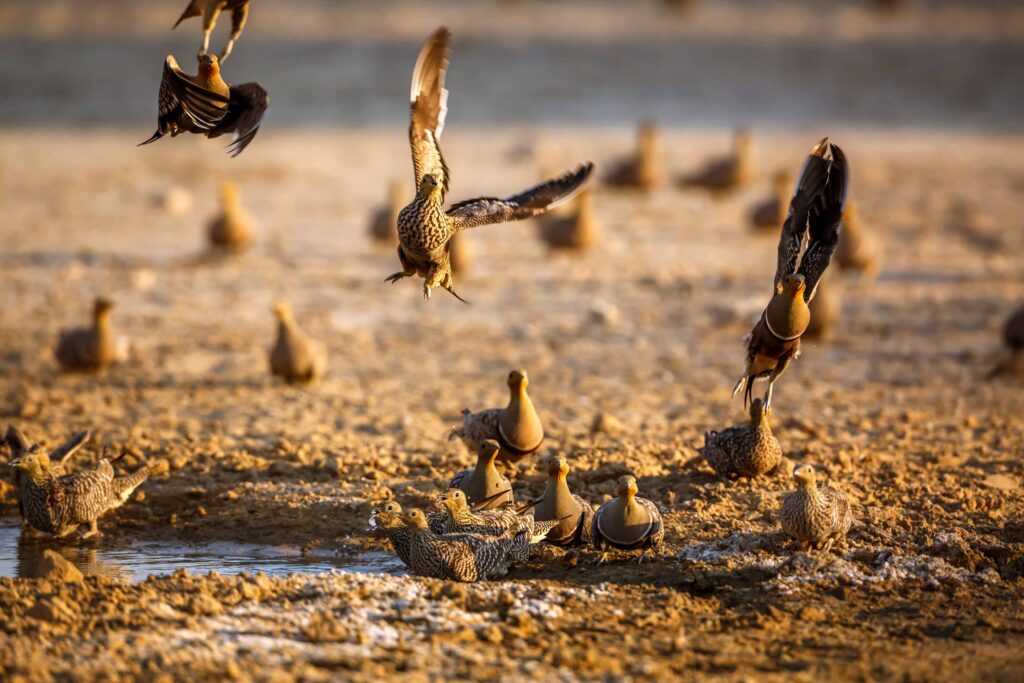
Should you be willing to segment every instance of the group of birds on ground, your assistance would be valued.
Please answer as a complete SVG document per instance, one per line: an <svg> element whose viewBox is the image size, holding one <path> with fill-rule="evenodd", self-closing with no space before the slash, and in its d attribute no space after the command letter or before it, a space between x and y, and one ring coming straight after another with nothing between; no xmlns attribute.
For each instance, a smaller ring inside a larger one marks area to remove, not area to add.
<svg viewBox="0 0 1024 683"><path fill-rule="evenodd" d="M568 461L558 454L543 461L549 483L541 498L517 505L510 481L499 472L497 463L516 463L540 450L545 430L527 390L529 379L525 370L513 370L507 380L510 396L507 406L463 414L462 424L450 433L477 454L476 466L456 474L431 511L404 510L392 500L374 509L370 525L388 537L400 558L417 574L464 581L500 576L529 557L531 546L541 541L564 547L593 545L604 559L609 549L640 551L640 560L663 547L664 527L657 505L640 496L635 476L619 478L615 497L596 508L570 490L567 483ZM782 448L769 426L774 385L800 351L800 344L818 314L813 310L833 255L853 268L870 272L878 262L872 239L857 228L856 214L846 200L850 172L844 151L826 138L812 147L791 190L788 174L775 175L775 195L751 213L753 227L781 229L771 296L746 340L745 367L732 395L742 392L750 413L750 422L707 434L700 454L725 479L754 478L776 471L782 461ZM453 285L459 235L467 228L540 216L577 196L575 211L546 219L541 232L551 246L581 248L594 241L593 218L588 183L595 169L590 162L507 198L479 197L443 208L451 178L439 145L447 110L446 72L449 61L451 33L440 27L423 45L414 69L410 94L410 139L416 192L413 201L403 206L401 187L390 188L391 202L372 222L371 233L385 240L395 239L402 270L386 278L392 283L407 277L421 277L425 299L439 286L461 300ZM237 156L253 139L268 101L266 90L254 83L230 86L220 76L220 62L227 59L248 18L249 0L192 0L179 20L202 15L204 35L197 76L183 75L172 55L167 57L160 89L158 130L149 141L190 131L210 137L232 134L231 153ZM48 455L11 426L5 436L19 480L19 509L27 525L62 538L87 525L83 539L98 535L98 517L123 504L148 475L147 468L116 478L111 461L102 458L93 470L67 473L66 462L89 437L80 433ZM817 483L814 467L802 463L792 473L798 487L784 498L780 514L781 529L800 546L828 549L845 537L853 520L850 505L840 491ZM110 324L112 302L101 297L95 301L92 326L63 332L55 349L56 359L67 370L100 370L125 358L127 345ZM271 372L290 382L311 382L324 375L327 360L324 345L299 329L289 304L280 301L274 309L279 331L269 354ZM641 125L636 155L611 166L604 179L610 187L650 190L662 183L658 127L652 123ZM754 176L750 134L738 131L731 155L679 180L681 185L719 193L749 184ZM221 187L222 212L208 229L210 243L237 250L252 242L251 220L240 205L237 186L229 182ZM232 35L220 59L208 53L209 35L220 11L232 11ZM1024 308L1007 325L1006 343L1017 350L1024 346ZM767 379L764 397L753 397L753 383Z"/></svg>

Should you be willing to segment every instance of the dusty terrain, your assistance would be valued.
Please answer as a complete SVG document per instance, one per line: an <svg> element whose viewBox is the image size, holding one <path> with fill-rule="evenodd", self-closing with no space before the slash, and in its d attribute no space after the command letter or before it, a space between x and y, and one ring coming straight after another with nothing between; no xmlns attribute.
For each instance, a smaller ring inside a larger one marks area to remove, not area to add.
<svg viewBox="0 0 1024 683"><path fill-rule="evenodd" d="M987 81L977 87L1009 93L964 109L965 127L943 127L940 109L919 129L880 121L868 110L835 120L828 104L806 125L754 127L761 173L756 186L721 199L666 187L646 197L600 191L601 244L581 258L547 254L530 223L481 229L468 235L475 263L457 282L470 307L441 292L425 303L415 283L384 284L398 258L365 237L367 213L384 198L389 177L409 177L402 99L419 32L399 22L390 38L402 76L394 94L377 92L365 111L390 111L377 125L302 127L302 117L266 127L239 160L228 160L216 142L181 138L136 150L154 122L130 116L101 128L72 128L53 117L32 128L17 109L0 129L3 250L0 254L0 416L50 447L86 427L95 437L75 463L84 467L107 446L129 470L145 461L157 471L137 498L102 523L106 544L158 540L260 543L347 554L385 546L365 533L370 507L392 496L405 505L426 505L470 456L446 435L462 410L503 404L507 370L525 367L548 433L542 452L568 455L572 489L599 504L627 471L663 512L668 532L662 559L639 567L624 554L599 567L594 553L546 549L504 581L465 586L390 574L303 574L290 577L165 575L134 584L93 575L82 583L0 578L0 671L5 680L118 678L266 680L454 676L499 679L718 677L733 680L910 679L1019 679L1024 666L1024 376L987 377L1000 358L1001 321L1024 300L1024 165L1021 132L1007 123L1021 90ZM747 230L747 209L766 193L775 167L797 168L810 144L826 133L847 151L863 221L882 243L884 267L873 283L840 276L844 315L828 341L810 343L777 387L772 423L788 457L780 473L759 482L722 483L696 455L704 433L744 419L742 405L728 394L742 367L742 339L768 297L776 242ZM444 148L453 176L452 199L516 190L536 180L541 169L607 161L632 145L626 122L583 126L527 108L524 122L486 123L489 103L460 121L454 91ZM778 533L777 509L794 462L808 462L852 499L857 520L846 544L827 555L792 552ZM50 353L59 328L83 322L96 293L115 298L114 325L132 340L133 360L97 376L59 374ZM316 387L287 387L267 376L265 353L273 337L272 302L288 297L302 326L328 345L330 372ZM258 243L248 254L226 259L206 256L201 234L224 176L236 179L258 224ZM674 173L690 170L728 144L728 127L687 128L677 120L665 130L665 163ZM977 52L1019 49L1019 35L977 31L954 15L929 34ZM538 495L545 482L533 459L511 472L518 496ZM494 65L457 61L464 72L471 92ZM44 41L47 32L30 28L0 46L8 57L20 41ZM7 522L17 513L7 468L0 483ZM903 30L874 28L888 42L920 39L906 23ZM155 29L142 28L134 52L158 51ZM30 90L28 106L53 107L50 91ZM784 21L775 19L770 39L785 42Z"/></svg>

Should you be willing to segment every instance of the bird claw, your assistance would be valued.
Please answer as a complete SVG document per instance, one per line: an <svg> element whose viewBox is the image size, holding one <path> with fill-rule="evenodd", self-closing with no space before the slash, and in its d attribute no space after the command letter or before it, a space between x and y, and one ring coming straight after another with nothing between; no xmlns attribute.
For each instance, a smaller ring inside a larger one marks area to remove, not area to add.
<svg viewBox="0 0 1024 683"><path fill-rule="evenodd" d="M734 397L743 389L746 384L747 380L747 375L743 375L737 382L732 392L731 396Z"/></svg>
<svg viewBox="0 0 1024 683"><path fill-rule="evenodd" d="M425 284L424 283L423 290L423 296L425 300L430 300L431 296L431 289L429 285Z"/></svg>
<svg viewBox="0 0 1024 683"><path fill-rule="evenodd" d="M404 272L399 272L391 275L385 278L385 282L388 282L393 284L406 276Z"/></svg>

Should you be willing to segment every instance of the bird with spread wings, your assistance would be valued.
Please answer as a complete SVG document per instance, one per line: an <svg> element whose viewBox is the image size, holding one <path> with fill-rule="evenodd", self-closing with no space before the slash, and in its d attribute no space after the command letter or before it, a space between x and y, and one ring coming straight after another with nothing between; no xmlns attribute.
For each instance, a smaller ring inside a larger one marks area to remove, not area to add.
<svg viewBox="0 0 1024 683"><path fill-rule="evenodd" d="M464 302L455 291L450 262L450 241L455 234L467 228L518 220L540 215L570 198L581 189L592 173L594 164L586 163L574 170L517 194L503 198L482 197L453 204L446 211L443 207L450 181L450 174L439 147L447 110L448 92L444 84L449 58L451 33L443 27L435 32L422 47L414 69L411 87L411 123L409 131L417 196L398 215L398 254L403 269L385 279L390 282L417 275L424 278L423 295L429 300L432 288L440 286Z"/></svg>

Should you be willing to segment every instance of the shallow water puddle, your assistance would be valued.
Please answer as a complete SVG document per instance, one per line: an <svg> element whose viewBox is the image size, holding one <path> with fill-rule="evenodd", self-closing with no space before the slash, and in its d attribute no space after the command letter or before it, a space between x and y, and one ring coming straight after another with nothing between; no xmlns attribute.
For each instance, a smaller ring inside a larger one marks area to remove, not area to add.
<svg viewBox="0 0 1024 683"><path fill-rule="evenodd" d="M293 573L322 573L334 570L353 573L396 574L403 573L404 567L398 558L386 552L369 552L347 555L340 555L325 551L303 554L296 547L220 542L194 544L181 542L145 541L123 544L103 538L93 541L60 543L52 539L34 535L21 540L21 528L16 525L0 525L0 577L32 578L39 575L39 566L45 549L55 550L75 565L86 575L101 575L128 581L140 581L153 574L169 574L183 567L194 574L203 574L214 570L223 575L264 572L269 575L283 575Z"/></svg>

